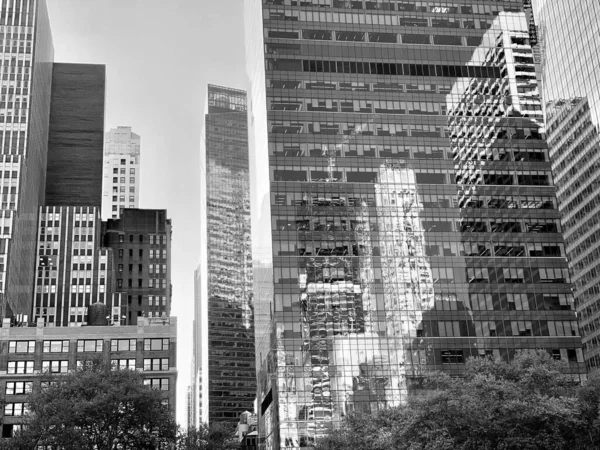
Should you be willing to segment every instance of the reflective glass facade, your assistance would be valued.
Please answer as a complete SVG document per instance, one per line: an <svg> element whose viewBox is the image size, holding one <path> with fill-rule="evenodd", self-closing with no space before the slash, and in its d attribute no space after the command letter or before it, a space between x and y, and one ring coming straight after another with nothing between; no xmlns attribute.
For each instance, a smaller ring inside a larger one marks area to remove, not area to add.
<svg viewBox="0 0 600 450"><path fill-rule="evenodd" d="M255 271L264 275L256 286L258 399L261 446L267 449L306 447L352 410L371 412L403 403L416 389L424 370L436 369L459 375L468 356L491 355L509 360L517 349L544 348L558 359L567 360L574 375L585 371L554 187L543 128L543 119L527 15L522 1L441 3L424 1L252 0L246 2L248 69L251 79L251 169ZM264 272L266 267L272 271L272 285Z"/></svg>
<svg viewBox="0 0 600 450"><path fill-rule="evenodd" d="M600 82L600 38L598 34L598 18L600 14L600 3L593 0L580 0L576 2L554 1L538 2L534 4L540 32L543 76L543 95L545 106L549 149L558 195L558 205L562 215L562 222L573 282L575 286L575 298L583 341L584 355L588 370L595 371L600 368L600 229L600 198L598 194L598 180L600 176L600 138L599 134Z"/></svg>
<svg viewBox="0 0 600 450"><path fill-rule="evenodd" d="M53 44L45 0L8 0L2 2L0 13L0 32L2 39L2 56L0 60L1 81L0 118L0 187L3 196L0 205L0 272L1 316L16 314L30 315L32 306L35 266L37 220L39 207L44 203L45 176L47 157L50 99L52 76Z"/></svg>
<svg viewBox="0 0 600 450"><path fill-rule="evenodd" d="M200 353L202 372L200 378L201 402L201 421L237 423L242 412L252 410L256 393L252 285L252 276L247 119L247 107L246 92L224 87L209 85L207 112L205 119L201 157L204 177L202 187L203 252L197 277L200 283L196 308L202 310L197 325L201 328L195 345L201 347Z"/></svg>

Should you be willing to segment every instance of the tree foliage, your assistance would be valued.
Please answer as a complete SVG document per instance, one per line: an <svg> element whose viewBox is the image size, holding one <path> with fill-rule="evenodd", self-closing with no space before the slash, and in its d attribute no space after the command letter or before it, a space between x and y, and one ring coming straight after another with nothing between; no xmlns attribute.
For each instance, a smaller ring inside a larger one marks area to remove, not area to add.
<svg viewBox="0 0 600 450"><path fill-rule="evenodd" d="M435 373L425 379L423 394L412 397L406 405L382 411L376 415L351 414L341 428L314 447L319 450L353 449L358 450L549 450L600 450L600 379L594 377L580 387L566 371L566 363L556 361L544 351L523 351L518 353L510 364L489 358L468 360L464 378L452 378L445 374Z"/></svg>
<svg viewBox="0 0 600 450"><path fill-rule="evenodd" d="M187 432L180 433L177 444L177 450L239 450L239 444L233 436L233 430L225 424L216 423L209 426L202 425L198 428L192 428L187 430Z"/></svg>
<svg viewBox="0 0 600 450"><path fill-rule="evenodd" d="M2 443L4 448L15 450L36 448L41 444L66 450L94 449L98 450L157 449L176 442L177 426L172 413L163 402L161 393L144 385L142 375L132 370L115 370L106 362L97 360L85 362L81 368L64 375L43 379L40 389L36 389L28 396L29 412L25 419L27 426L13 438Z"/></svg>

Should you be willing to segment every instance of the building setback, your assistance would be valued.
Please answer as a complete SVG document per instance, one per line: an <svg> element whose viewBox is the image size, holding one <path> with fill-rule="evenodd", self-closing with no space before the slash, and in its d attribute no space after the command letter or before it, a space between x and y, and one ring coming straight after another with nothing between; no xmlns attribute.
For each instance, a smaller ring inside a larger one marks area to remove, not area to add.
<svg viewBox="0 0 600 450"><path fill-rule="evenodd" d="M140 167L140 136L132 132L131 127L120 126L105 133L104 144L102 211L103 220L119 218L123 208L139 208Z"/></svg>
<svg viewBox="0 0 600 450"><path fill-rule="evenodd" d="M246 0L247 66L251 81L250 154L255 272L263 274L256 295L256 346L260 445L278 449L310 446L351 411L372 412L406 402L426 369L461 375L467 357L489 355L510 360L518 349L542 349L567 362L573 375L585 373L564 246L543 125L528 18L522 1L492 1L455 5L428 2L319 0L266 2ZM266 266L273 272L272 287L267 286Z"/></svg>
<svg viewBox="0 0 600 450"><path fill-rule="evenodd" d="M197 325L201 329L194 344L204 352L200 357L200 389L203 396L199 402L202 422L227 422L233 425L237 423L241 413L252 408L256 393L256 384L254 364L254 325L252 301L252 270L250 212L246 92L234 89L208 85L208 106L202 138L201 165L204 173L202 191L202 256L197 277L200 284L195 306L200 310Z"/></svg>
<svg viewBox="0 0 600 450"><path fill-rule="evenodd" d="M170 316L172 291L171 282L171 221L167 217L167 210L154 210L124 209L119 219L110 219L104 223L103 237L104 247L111 248L115 258L117 290L125 296L127 313L126 322L131 325L135 325L139 317L166 317Z"/></svg>
<svg viewBox="0 0 600 450"><path fill-rule="evenodd" d="M141 318L135 326L122 327L118 326L56 327L44 327L44 322L40 319L35 327L10 327L10 320L5 320L0 331L0 390L3 394L4 408L1 438L10 438L21 426L26 408L27 395L35 388L39 388L41 373L58 374L65 373L76 368L79 361L88 360L99 356L122 369L141 370L145 383L164 392L165 398L174 414L176 410L176 389L177 319L172 318Z"/></svg>
<svg viewBox="0 0 600 450"><path fill-rule="evenodd" d="M0 31L4 36L0 65L1 77L0 90L3 97L0 103L0 189L2 193L2 201L0 205L0 297L0 315L5 318L16 314L29 315L32 307L36 245L36 230L38 207L44 203L45 173L46 169L53 53L52 39L45 0L8 0L2 3L0 14Z"/></svg>
<svg viewBox="0 0 600 450"><path fill-rule="evenodd" d="M46 194L45 205L50 206L87 206L101 208L103 146L105 101L106 69L104 65L55 63L53 67L47 171L46 180Z"/></svg>
<svg viewBox="0 0 600 450"><path fill-rule="evenodd" d="M543 95L545 106L549 148L558 196L558 206L560 211L572 277L579 322L583 340L584 357L589 371L600 371L600 227L600 198L598 194L598 182L600 175L600 119L598 111L600 104L600 58L600 39L594 31L600 12L600 4L592 0L583 0L575 2L547 2L537 5L537 20L540 26L543 79Z"/></svg>

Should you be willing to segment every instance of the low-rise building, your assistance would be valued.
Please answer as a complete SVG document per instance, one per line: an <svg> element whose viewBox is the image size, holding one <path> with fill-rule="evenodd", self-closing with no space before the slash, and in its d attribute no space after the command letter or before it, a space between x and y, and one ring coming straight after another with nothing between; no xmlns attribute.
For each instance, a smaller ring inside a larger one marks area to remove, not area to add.
<svg viewBox="0 0 600 450"><path fill-rule="evenodd" d="M48 373L59 375L77 367L78 362L100 356L121 369L137 370L142 372L145 383L164 392L164 396L174 414L176 410L176 382L177 378L176 361L177 319L173 317L143 318L138 319L136 326L44 327L44 320L39 318L35 327L11 327L11 319L5 319L0 330L0 396L5 402L3 414L2 437L11 437L22 422L21 417L27 408L27 396L39 381L41 374Z"/></svg>

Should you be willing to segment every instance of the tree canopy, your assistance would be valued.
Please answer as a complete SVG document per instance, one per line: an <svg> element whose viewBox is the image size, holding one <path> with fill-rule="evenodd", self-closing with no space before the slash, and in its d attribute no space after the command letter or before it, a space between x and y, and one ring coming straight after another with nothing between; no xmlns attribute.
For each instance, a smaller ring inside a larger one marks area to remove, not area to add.
<svg viewBox="0 0 600 450"><path fill-rule="evenodd" d="M36 448L41 445L68 450L92 449L99 450L154 449L163 448L166 443L174 443L177 435L177 426L173 415L163 400L161 393L143 384L142 374L129 370L114 370L109 363L99 360L85 362L80 368L67 374L51 377L43 376L40 389L34 389L28 398L29 412L25 417L26 427L13 438L2 443L2 448L18 450Z"/></svg>
<svg viewBox="0 0 600 450"><path fill-rule="evenodd" d="M177 444L177 450L239 450L239 444L233 436L233 430L225 424L215 423L210 426L202 425L198 428L193 428L189 429L185 432L180 434Z"/></svg>
<svg viewBox="0 0 600 450"><path fill-rule="evenodd" d="M351 448L355 450L558 450L587 450L600 449L600 378L591 378L582 387L567 372L568 364L554 359L544 351L519 351L511 363L489 358L471 359L467 362L464 377L452 378L445 374L435 373L425 378L422 393L410 398L404 406L384 410L375 415L354 414L347 417L342 427L316 445L317 450L338 450Z"/></svg>

